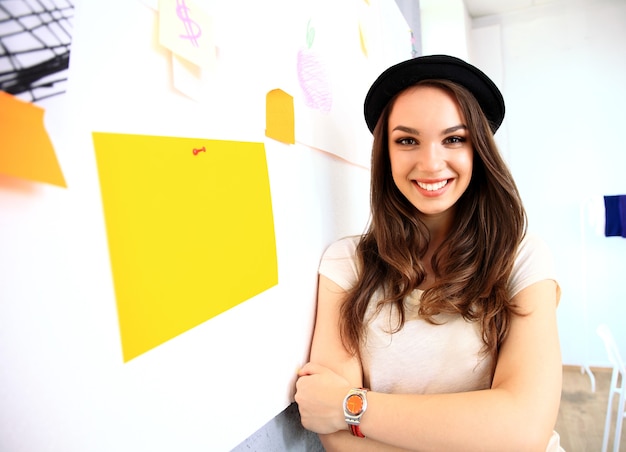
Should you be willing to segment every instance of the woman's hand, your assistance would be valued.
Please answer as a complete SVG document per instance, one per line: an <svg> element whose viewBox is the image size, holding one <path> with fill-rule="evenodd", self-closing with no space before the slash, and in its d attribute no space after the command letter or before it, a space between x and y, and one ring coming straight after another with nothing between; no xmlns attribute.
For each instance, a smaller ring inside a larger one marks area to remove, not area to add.
<svg viewBox="0 0 626 452"><path fill-rule="evenodd" d="M343 413L343 400L352 387L346 379L324 366L313 363L308 363L298 372L299 378L296 384L296 390L295 399L298 405L303 426L307 429L316 433L325 434L333 433L340 430L346 430L347 426Z"/></svg>

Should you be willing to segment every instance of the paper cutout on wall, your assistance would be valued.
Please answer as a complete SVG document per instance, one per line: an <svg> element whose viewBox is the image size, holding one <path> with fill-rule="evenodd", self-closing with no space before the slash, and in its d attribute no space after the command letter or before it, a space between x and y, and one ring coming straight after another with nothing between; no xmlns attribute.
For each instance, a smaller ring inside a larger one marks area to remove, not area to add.
<svg viewBox="0 0 626 452"><path fill-rule="evenodd" d="M294 101L292 96L280 89L274 89L267 93L266 98L266 128L265 133L267 137L289 144L295 144L295 128L294 105Z"/></svg>
<svg viewBox="0 0 626 452"><path fill-rule="evenodd" d="M315 149L322 150L361 167L369 167L372 138L363 120L363 101L373 80L388 67L411 57L411 49L408 37L410 28L399 9L382 7L382 2L339 2L331 0L318 0L308 4L307 10L302 12L298 26L307 30L306 48L294 53L294 64L301 89L293 93L296 119L296 141Z"/></svg>
<svg viewBox="0 0 626 452"><path fill-rule="evenodd" d="M0 172L14 177L52 184L62 187L67 187L66 182L60 167L51 141L45 128L44 119L44 109L28 102L23 101L7 93L0 91Z"/></svg>
<svg viewBox="0 0 626 452"><path fill-rule="evenodd" d="M363 29L364 27L362 23L359 23L359 40L361 48L361 50L365 57L369 56L368 55L368 53L365 34Z"/></svg>
<svg viewBox="0 0 626 452"><path fill-rule="evenodd" d="M276 285L278 281L275 233L264 143L102 133L94 132L93 139L98 167L118 313L124 362L134 358Z"/></svg>
<svg viewBox="0 0 626 452"><path fill-rule="evenodd" d="M297 56L297 77L303 93L305 104L309 107L324 113L330 112L333 103L331 83L325 63L321 55L316 52L312 47L315 39L315 29L309 20L307 27L306 39L307 47L299 50Z"/></svg>
<svg viewBox="0 0 626 452"><path fill-rule="evenodd" d="M213 35L212 18L207 14L192 0L159 0L159 40L162 45L181 57L203 68L210 68L214 66L216 53Z"/></svg>

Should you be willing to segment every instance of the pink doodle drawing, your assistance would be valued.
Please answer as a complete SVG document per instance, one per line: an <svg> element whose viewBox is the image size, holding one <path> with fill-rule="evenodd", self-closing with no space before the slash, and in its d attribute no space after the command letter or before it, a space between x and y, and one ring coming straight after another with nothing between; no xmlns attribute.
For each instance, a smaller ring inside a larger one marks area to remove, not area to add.
<svg viewBox="0 0 626 452"><path fill-rule="evenodd" d="M320 111L326 113L330 112L332 105L332 92L329 77L322 57L311 49L315 35L315 31L310 22L307 25L307 48L299 51L297 57L297 72L299 83L304 95L305 104L309 107Z"/></svg>
<svg viewBox="0 0 626 452"><path fill-rule="evenodd" d="M176 12L178 17L183 23L185 27L186 33L185 35L178 35L183 39L188 39L194 47L199 47L198 39L201 35L202 31L200 27L197 23L190 19L189 14L189 9L185 3L185 0L177 0Z"/></svg>

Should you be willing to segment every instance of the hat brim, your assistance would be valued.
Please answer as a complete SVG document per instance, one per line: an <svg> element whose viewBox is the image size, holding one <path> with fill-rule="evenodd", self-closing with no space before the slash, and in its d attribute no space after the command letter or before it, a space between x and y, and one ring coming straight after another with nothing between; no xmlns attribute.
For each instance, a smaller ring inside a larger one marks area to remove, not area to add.
<svg viewBox="0 0 626 452"><path fill-rule="evenodd" d="M446 55L430 55L415 58L399 63L385 70L375 81L370 88L366 96L364 106L365 119L369 130L373 131L386 105L398 93L422 80L437 79L442 79L451 81L465 87L475 97L487 119L493 134L499 128L504 118L505 110L504 100L500 91L490 78L477 68L458 58Z"/></svg>

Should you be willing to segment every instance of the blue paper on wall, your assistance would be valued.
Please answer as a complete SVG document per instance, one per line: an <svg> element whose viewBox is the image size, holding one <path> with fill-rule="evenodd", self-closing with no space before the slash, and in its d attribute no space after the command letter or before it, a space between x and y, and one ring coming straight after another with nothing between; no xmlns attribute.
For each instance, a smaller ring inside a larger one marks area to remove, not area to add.
<svg viewBox="0 0 626 452"><path fill-rule="evenodd" d="M609 237L612 236L617 236L626 237L626 195L610 195L604 196L605 210L605 236Z"/></svg>

